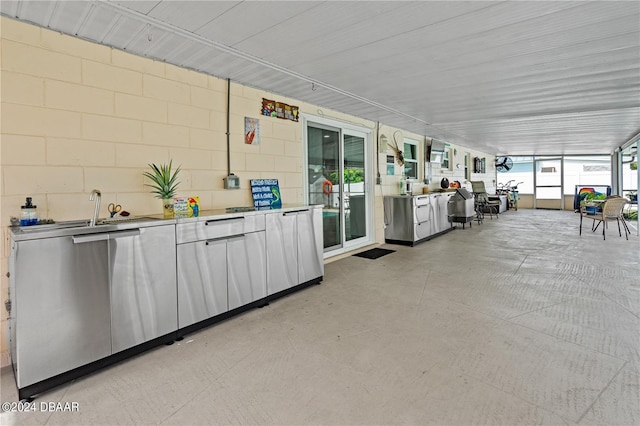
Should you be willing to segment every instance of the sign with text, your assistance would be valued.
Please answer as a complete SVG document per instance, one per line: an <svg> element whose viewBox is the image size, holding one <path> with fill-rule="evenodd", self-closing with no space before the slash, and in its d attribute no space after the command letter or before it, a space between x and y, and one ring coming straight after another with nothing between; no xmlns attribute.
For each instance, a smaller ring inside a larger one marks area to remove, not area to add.
<svg viewBox="0 0 640 426"><path fill-rule="evenodd" d="M250 182L251 190L255 208L262 209L277 209L282 207L282 202L279 187L278 179L252 179Z"/></svg>

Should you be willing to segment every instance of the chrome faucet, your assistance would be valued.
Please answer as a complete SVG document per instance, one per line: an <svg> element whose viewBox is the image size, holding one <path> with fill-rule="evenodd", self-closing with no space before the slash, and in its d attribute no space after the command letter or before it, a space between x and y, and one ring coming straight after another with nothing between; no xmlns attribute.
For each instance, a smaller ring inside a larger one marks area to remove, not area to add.
<svg viewBox="0 0 640 426"><path fill-rule="evenodd" d="M98 219L100 207L101 199L101 194L100 190L94 189L93 189L88 200L93 201L95 196L96 197L96 201L95 205L94 214L89 224L90 228L91 227L95 226Z"/></svg>

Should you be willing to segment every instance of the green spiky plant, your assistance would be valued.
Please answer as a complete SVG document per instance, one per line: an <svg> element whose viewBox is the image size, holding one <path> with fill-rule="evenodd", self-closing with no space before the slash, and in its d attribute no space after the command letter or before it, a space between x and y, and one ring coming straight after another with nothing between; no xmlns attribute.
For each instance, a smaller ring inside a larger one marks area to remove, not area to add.
<svg viewBox="0 0 640 426"><path fill-rule="evenodd" d="M180 165L172 173L172 159L167 166L167 164L160 164L159 166L155 164L148 164L152 171L143 173L144 176L151 180L152 184L144 184L153 189L151 192L156 195L157 198L162 199L170 199L175 196L177 187L180 182L176 181L180 169Z"/></svg>

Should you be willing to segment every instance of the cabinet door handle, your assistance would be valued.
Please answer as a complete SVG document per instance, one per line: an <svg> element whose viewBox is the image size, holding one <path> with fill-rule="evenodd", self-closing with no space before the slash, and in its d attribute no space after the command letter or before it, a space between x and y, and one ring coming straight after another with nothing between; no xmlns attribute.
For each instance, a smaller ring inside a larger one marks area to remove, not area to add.
<svg viewBox="0 0 640 426"><path fill-rule="evenodd" d="M109 238L109 234L107 233L100 233L96 234L92 234L75 236L72 237L74 245L75 244L79 244L91 242L108 240Z"/></svg>
<svg viewBox="0 0 640 426"><path fill-rule="evenodd" d="M210 224L214 224L218 222L230 221L237 220L243 220L245 219L244 216L240 217L224 218L220 219L208 220L205 222L205 226L209 225Z"/></svg>
<svg viewBox="0 0 640 426"><path fill-rule="evenodd" d="M303 210L299 210L291 211L283 213L283 216L292 215L294 214L307 212L309 210L304 209Z"/></svg>
<svg viewBox="0 0 640 426"><path fill-rule="evenodd" d="M245 234L237 234L235 235L222 237L211 239L209 239L205 241L205 245L210 245L208 244L216 242L221 241L227 241L235 239L240 239L245 237Z"/></svg>

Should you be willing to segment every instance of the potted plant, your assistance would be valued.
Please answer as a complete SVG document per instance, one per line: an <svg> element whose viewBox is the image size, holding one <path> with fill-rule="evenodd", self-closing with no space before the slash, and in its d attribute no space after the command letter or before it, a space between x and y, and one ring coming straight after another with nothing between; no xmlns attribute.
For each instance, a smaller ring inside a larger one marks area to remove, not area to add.
<svg viewBox="0 0 640 426"><path fill-rule="evenodd" d="M152 172L145 172L142 174L150 180L151 180L152 184L144 184L154 190L150 191L158 198L162 200L164 218L173 218L173 197L175 196L177 187L179 183L176 180L181 167L178 167L172 172L172 159L167 166L167 164L160 164L159 166L155 164L148 164Z"/></svg>
<svg viewBox="0 0 640 426"><path fill-rule="evenodd" d="M598 193L590 192L592 193L587 193L584 197L580 202L580 206L584 208L587 214L594 214L600 211L602 207L600 203L594 203L594 201L604 201L606 198L606 194Z"/></svg>

